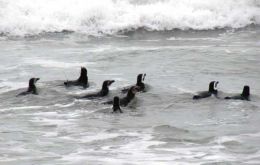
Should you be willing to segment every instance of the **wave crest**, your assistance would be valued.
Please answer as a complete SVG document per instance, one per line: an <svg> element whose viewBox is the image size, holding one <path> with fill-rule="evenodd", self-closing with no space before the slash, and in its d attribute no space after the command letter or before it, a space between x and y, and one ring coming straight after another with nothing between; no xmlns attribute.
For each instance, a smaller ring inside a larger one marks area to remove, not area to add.
<svg viewBox="0 0 260 165"><path fill-rule="evenodd" d="M185 30L189 29L200 30L205 30L221 28L241 28L253 24L257 25L260 24L260 2L255 0L192 0L114 0L99 0L95 1L89 0L0 0L0 33L10 35L16 35L20 36L29 35L34 35L46 32L61 32L65 30L89 35L114 34L123 31L133 30L141 28L158 31L178 29Z"/></svg>

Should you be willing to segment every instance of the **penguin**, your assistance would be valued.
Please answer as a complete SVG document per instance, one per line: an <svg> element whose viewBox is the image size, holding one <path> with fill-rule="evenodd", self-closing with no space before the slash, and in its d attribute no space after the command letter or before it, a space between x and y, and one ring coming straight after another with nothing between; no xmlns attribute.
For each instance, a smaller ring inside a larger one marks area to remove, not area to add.
<svg viewBox="0 0 260 165"><path fill-rule="evenodd" d="M135 97L135 94L140 91L140 87L136 86L132 86L128 91L127 95L125 97L121 98L120 99L120 106L126 107ZM105 104L113 104L113 100L111 101L105 102Z"/></svg>
<svg viewBox="0 0 260 165"><path fill-rule="evenodd" d="M241 94L238 95L225 97L225 99L229 99L240 100L245 100L250 101L250 87L247 85L245 85Z"/></svg>
<svg viewBox="0 0 260 165"><path fill-rule="evenodd" d="M138 74L137 78L136 87L137 85L140 89L140 92L145 92L145 84L142 82L145 80L146 74L147 73L143 74ZM122 93L126 93L129 89L129 87L127 87L123 89L122 92Z"/></svg>
<svg viewBox="0 0 260 165"><path fill-rule="evenodd" d="M16 96L19 96L31 94L38 95L37 89L35 83L39 80L41 79L39 78L31 78L29 81L29 85L27 91L22 92Z"/></svg>
<svg viewBox="0 0 260 165"><path fill-rule="evenodd" d="M120 107L120 98L117 96L115 96L113 100L113 109L112 107L113 111L112 113L114 113L118 112L123 113L123 112Z"/></svg>
<svg viewBox="0 0 260 165"><path fill-rule="evenodd" d="M86 98L91 99L102 97L107 96L109 92L109 86L116 81L112 80L105 80L102 85L102 88L99 92L95 93L90 93L86 95L81 97L77 97L78 99L82 99Z"/></svg>
<svg viewBox="0 0 260 165"><path fill-rule="evenodd" d="M212 94L217 97L218 92L217 89L216 89L219 82L217 81L211 81L209 84L209 89L208 91L204 91L197 94L199 95L195 95L194 94L193 99L200 99L210 97Z"/></svg>
<svg viewBox="0 0 260 165"><path fill-rule="evenodd" d="M128 91L127 95L124 97L120 99L120 105L123 106L127 106L134 98L136 93L139 92L140 92L140 87L136 86L132 86Z"/></svg>
<svg viewBox="0 0 260 165"><path fill-rule="evenodd" d="M83 86L83 88L88 88L89 86L87 73L87 69L85 67L81 67L81 72L80 77L76 80L72 81L68 81L64 82L64 85L68 87L71 86Z"/></svg>

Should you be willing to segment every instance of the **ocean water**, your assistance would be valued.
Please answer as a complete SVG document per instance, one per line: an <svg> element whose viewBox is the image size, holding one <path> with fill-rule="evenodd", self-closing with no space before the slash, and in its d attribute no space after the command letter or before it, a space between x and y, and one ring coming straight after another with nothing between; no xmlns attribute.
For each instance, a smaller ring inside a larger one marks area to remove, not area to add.
<svg viewBox="0 0 260 165"><path fill-rule="evenodd" d="M0 0L0 150L0 165L44 165L121 164L149 164L154 165L169 164L213 164L246 164L255 165L260 164L260 75L260 0L254 0L192 0L120 0L103 0L93 2L88 0ZM147 92L139 93L130 105L122 108L124 113L120 114L111 113L111 106L101 104L117 95L122 96L119 89L136 83L136 76L140 73L146 73ZM100 90L103 81L109 79L115 80L111 87L109 96L98 100L77 100L73 96ZM78 78L81 65L88 69L90 88L85 89L78 87L65 88L62 82ZM219 81L218 89L220 93L220 99L212 97L201 100L192 100L193 95L199 91L207 90L209 81ZM251 101L223 100L225 96L240 93L244 85L249 85L251 90ZM16 98L17 94L26 90L30 77L39 77L37 84L39 95L30 95Z"/></svg>

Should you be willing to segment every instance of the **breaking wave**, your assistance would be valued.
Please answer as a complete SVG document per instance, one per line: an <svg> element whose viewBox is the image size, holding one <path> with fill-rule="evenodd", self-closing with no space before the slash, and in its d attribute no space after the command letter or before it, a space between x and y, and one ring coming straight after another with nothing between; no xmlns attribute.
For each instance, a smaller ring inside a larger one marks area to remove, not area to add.
<svg viewBox="0 0 260 165"><path fill-rule="evenodd" d="M160 31L177 29L186 30L192 29L197 30L209 30L225 28L241 28L252 24L256 25L260 24L260 0L99 0L95 1L91 0L0 0L0 34L5 35L18 36L35 35L47 32L61 32L68 31L90 35L116 34L120 32L132 31L141 28L151 31Z"/></svg>

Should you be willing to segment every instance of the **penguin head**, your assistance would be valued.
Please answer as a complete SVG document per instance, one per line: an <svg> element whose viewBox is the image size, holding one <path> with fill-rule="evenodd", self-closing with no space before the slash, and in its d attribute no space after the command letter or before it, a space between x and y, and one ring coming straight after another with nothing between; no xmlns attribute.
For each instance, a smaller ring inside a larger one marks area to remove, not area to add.
<svg viewBox="0 0 260 165"><path fill-rule="evenodd" d="M115 80L106 80L103 82L102 89L108 88L111 84L115 82Z"/></svg>
<svg viewBox="0 0 260 165"><path fill-rule="evenodd" d="M88 83L87 70L85 67L81 67L81 71L80 76L78 79L78 80L80 83L84 83L84 84Z"/></svg>
<svg viewBox="0 0 260 165"><path fill-rule="evenodd" d="M219 82L217 81L211 81L209 84L209 92L214 93L214 94L217 93L217 86Z"/></svg>
<svg viewBox="0 0 260 165"><path fill-rule="evenodd" d="M137 79L137 84L142 82L142 80L143 74L138 74Z"/></svg>
<svg viewBox="0 0 260 165"><path fill-rule="evenodd" d="M241 95L244 97L248 98L250 95L250 87L247 85L245 85L243 89L243 91Z"/></svg>
<svg viewBox="0 0 260 165"><path fill-rule="evenodd" d="M120 100L118 96L115 96L113 100L113 112L116 112L117 110L121 110L120 105Z"/></svg>
<svg viewBox="0 0 260 165"><path fill-rule="evenodd" d="M31 78L29 81L29 87L35 86L35 83L39 80L41 79L39 78Z"/></svg>
<svg viewBox="0 0 260 165"><path fill-rule="evenodd" d="M81 76L86 76L87 74L87 69L85 67L81 67Z"/></svg>
<svg viewBox="0 0 260 165"><path fill-rule="evenodd" d="M137 79L137 85L141 83L143 82L141 81L144 81L146 74L138 74Z"/></svg>

